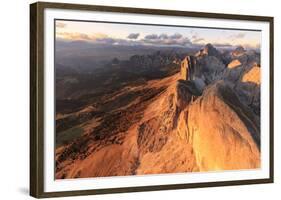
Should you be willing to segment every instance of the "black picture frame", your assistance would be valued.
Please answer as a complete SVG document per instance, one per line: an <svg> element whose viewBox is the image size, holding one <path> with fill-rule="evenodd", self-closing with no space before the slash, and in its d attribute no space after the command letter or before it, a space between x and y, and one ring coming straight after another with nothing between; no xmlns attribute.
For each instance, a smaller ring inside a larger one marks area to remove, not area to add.
<svg viewBox="0 0 281 200"><path fill-rule="evenodd" d="M169 10L143 9L137 8L114 7L90 5L74 4L39 2L30 5L30 195L37 198L68 196L87 195L129 192L165 190L205 187L212 187L234 185L256 184L263 183L272 183L274 175L273 144L274 146L273 135L273 110L273 69L274 41L273 36L274 32L273 27L273 17L225 14L192 12ZM45 192L44 189L44 107L44 34L44 9L51 8L71 10L103 11L104 12L131 13L168 16L183 16L216 19L230 19L252 21L269 22L270 26L270 53L269 51L270 58L270 103L269 107L270 113L270 130L268 130L270 135L270 168L270 178L233 181L228 181L208 182L150 186L100 189L57 192Z"/></svg>

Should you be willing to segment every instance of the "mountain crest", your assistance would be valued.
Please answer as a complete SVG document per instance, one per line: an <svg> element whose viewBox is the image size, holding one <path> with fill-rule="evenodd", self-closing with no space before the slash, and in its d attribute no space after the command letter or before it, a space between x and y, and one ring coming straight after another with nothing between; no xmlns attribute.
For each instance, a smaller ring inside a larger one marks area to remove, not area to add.
<svg viewBox="0 0 281 200"><path fill-rule="evenodd" d="M233 56L233 51L221 52L216 49L212 44L208 44L195 55L191 52L185 52L180 55L158 52L146 55L132 55L128 61L113 58L112 63L117 67L105 68L102 76L97 79L93 79L85 84L84 77L75 76L71 80L67 74L64 83L75 83L75 88L79 81L75 81L79 77L84 90L85 85L89 85L84 95L77 90L78 95L74 93L75 100L80 103L75 109L71 108L72 112L68 111L72 101L56 101L65 104L65 111L56 116L56 179L154 174L173 173L181 173L199 171L235 170L260 168L260 75L259 54L247 51L242 47L238 47L234 52L243 55L238 57ZM92 93L99 88L98 93ZM65 89L65 84L60 87Z"/></svg>
<svg viewBox="0 0 281 200"><path fill-rule="evenodd" d="M197 57L202 57L207 55L208 56L214 56L219 58L221 55L221 53L210 43L207 44L203 47L205 48L203 48L196 54L194 55Z"/></svg>
<svg viewBox="0 0 281 200"><path fill-rule="evenodd" d="M216 56L220 55L220 53L212 44L208 43L204 48L203 51L204 53L210 56Z"/></svg>
<svg viewBox="0 0 281 200"><path fill-rule="evenodd" d="M246 51L243 46L238 46L232 53L233 56L238 56L243 55Z"/></svg>

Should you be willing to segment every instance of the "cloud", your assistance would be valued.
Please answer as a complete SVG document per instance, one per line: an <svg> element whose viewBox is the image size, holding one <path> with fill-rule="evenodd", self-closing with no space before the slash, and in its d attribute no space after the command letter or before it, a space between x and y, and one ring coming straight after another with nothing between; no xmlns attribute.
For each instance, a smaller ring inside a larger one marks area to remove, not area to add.
<svg viewBox="0 0 281 200"><path fill-rule="evenodd" d="M172 39L179 39L183 37L181 34L177 33L174 34L169 37Z"/></svg>
<svg viewBox="0 0 281 200"><path fill-rule="evenodd" d="M187 37L182 37L184 36L178 33L176 33L171 35L163 34L159 34L161 35L154 34L146 35L141 41L145 44L163 45L168 45L185 46L190 45L192 44L189 38Z"/></svg>
<svg viewBox="0 0 281 200"><path fill-rule="evenodd" d="M56 22L56 28L65 28L66 26L66 24L61 22Z"/></svg>
<svg viewBox="0 0 281 200"><path fill-rule="evenodd" d="M195 32L191 37L187 37L183 35L178 33L170 34L163 33L157 34L148 34L141 38L139 33L131 33L125 38L117 38L111 37L105 34L99 33L88 34L77 32L66 32L58 30L56 33L56 38L59 39L68 40L72 41L79 40L85 41L98 44L115 45L133 46L138 45L143 45L166 46L173 46L188 47L192 47L201 48L205 43L210 42L215 46L219 48L228 48L234 45L233 41L229 40L229 43L221 41L217 42L206 41L204 38L198 36ZM236 34L235 37L244 37L243 34Z"/></svg>
<svg viewBox="0 0 281 200"><path fill-rule="evenodd" d="M131 33L126 37L129 39L137 39L138 38L140 34L138 33Z"/></svg>
<svg viewBox="0 0 281 200"><path fill-rule="evenodd" d="M147 35L143 38L146 40L155 40L159 38L157 34L149 34L151 35Z"/></svg>
<svg viewBox="0 0 281 200"><path fill-rule="evenodd" d="M153 34L147 35L146 34L145 39L151 40L160 39L179 39L183 37L181 34L177 33L174 34L169 36L166 34L159 34L161 35Z"/></svg>
<svg viewBox="0 0 281 200"><path fill-rule="evenodd" d="M159 37L159 39L168 39L169 38L167 34L161 34L157 37Z"/></svg>
<svg viewBox="0 0 281 200"><path fill-rule="evenodd" d="M91 34L91 35L83 33L76 32L72 33L68 32L57 32L56 35L57 38L59 38L67 40L80 40L97 41L95 40L103 38L107 38L109 37L105 34L99 33Z"/></svg>
<svg viewBox="0 0 281 200"><path fill-rule="evenodd" d="M142 39L138 39L140 34L138 33L132 33L127 36L128 39L114 38L108 36L108 35L96 33L94 34L88 34L76 32L72 33L68 32L57 32L55 36L59 39L70 40L81 40L100 44L117 45L126 45L130 46L135 45L145 45L174 46L192 46L192 43L188 37L184 37L184 36L178 33L172 34L170 35L162 33L163 34L151 34L147 35Z"/></svg>
<svg viewBox="0 0 281 200"><path fill-rule="evenodd" d="M61 32L57 32L56 35L59 39L60 38L68 40L91 40L91 39L87 34L81 33L77 33Z"/></svg>
<svg viewBox="0 0 281 200"><path fill-rule="evenodd" d="M112 38L108 37L106 38L99 38L95 40L95 43L103 44L112 45L121 45L128 46L139 45L141 44L140 41L134 40L121 39L117 38Z"/></svg>
<svg viewBox="0 0 281 200"><path fill-rule="evenodd" d="M199 43L205 41L205 39L201 37L200 38L198 33L193 31L193 35L191 36L192 42L193 43Z"/></svg>
<svg viewBox="0 0 281 200"><path fill-rule="evenodd" d="M98 44L117 45L134 45L141 44L139 41L133 40L122 39L109 37L108 35L100 33L90 34L81 33L77 32L72 33L68 32L57 32L56 34L56 38L59 39L67 40L72 41L76 41L80 40L94 43Z"/></svg>

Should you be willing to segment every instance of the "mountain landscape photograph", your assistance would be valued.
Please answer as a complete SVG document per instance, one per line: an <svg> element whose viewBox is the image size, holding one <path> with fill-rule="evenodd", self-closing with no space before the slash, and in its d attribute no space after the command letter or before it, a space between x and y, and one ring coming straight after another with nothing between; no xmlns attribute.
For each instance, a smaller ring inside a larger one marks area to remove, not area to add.
<svg viewBox="0 0 281 200"><path fill-rule="evenodd" d="M81 21L56 19L55 24L55 170L55 179L66 179L177 173L220 172L231 170L240 170L257 169L261 167L260 136L260 90L261 82L260 71L261 67L260 56L261 31L251 30L180 26Z"/></svg>

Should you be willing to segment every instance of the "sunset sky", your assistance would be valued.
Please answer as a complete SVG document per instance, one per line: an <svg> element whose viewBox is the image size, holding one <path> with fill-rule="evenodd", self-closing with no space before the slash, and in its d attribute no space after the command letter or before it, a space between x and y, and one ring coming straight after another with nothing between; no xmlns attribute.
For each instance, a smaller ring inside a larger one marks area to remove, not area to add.
<svg viewBox="0 0 281 200"><path fill-rule="evenodd" d="M120 24L89 22L56 20L56 38L66 40L83 40L91 42L111 44L114 45L170 45L190 47L196 45L203 45L207 43L211 43L218 46L225 47L230 45L235 46L241 45L247 48L259 48L260 46L261 32L257 31L231 30L201 28L179 27L157 26L143 25Z"/></svg>

